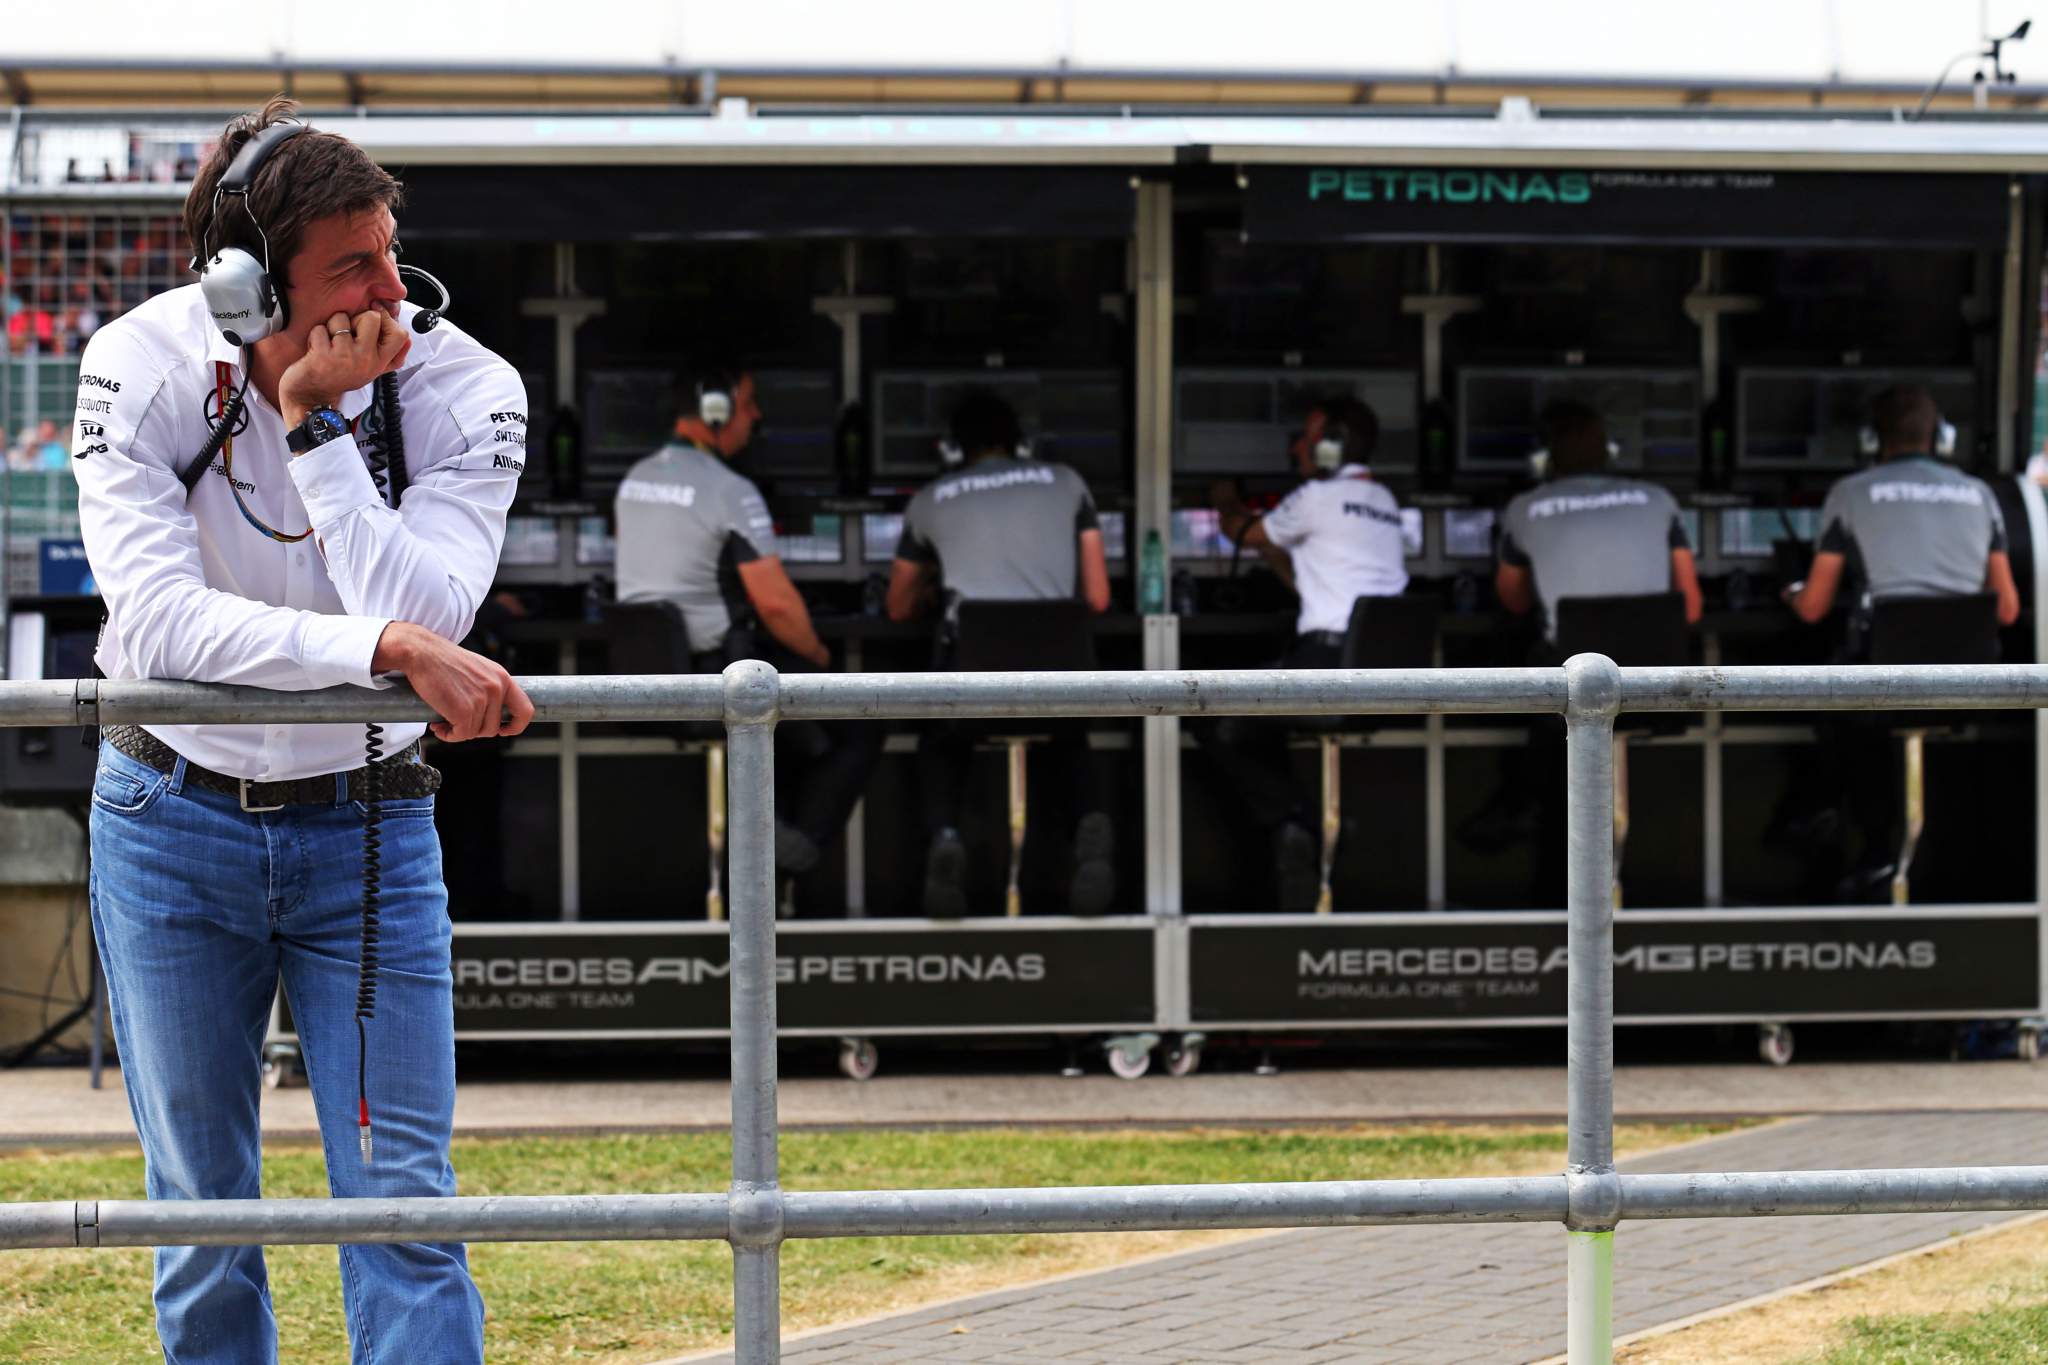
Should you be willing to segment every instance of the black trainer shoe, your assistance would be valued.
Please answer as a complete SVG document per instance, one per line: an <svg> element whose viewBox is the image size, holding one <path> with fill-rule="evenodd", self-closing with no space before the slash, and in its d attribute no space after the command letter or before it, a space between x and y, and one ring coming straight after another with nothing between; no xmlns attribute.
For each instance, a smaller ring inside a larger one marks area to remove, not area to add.
<svg viewBox="0 0 2048 1365"><path fill-rule="evenodd" d="M1116 885L1114 858L1114 829L1106 812L1092 812L1083 816L1077 824L1073 842L1073 870L1070 888L1069 912L1078 915L1098 915L1107 911L1114 900Z"/></svg>
<svg viewBox="0 0 2048 1365"><path fill-rule="evenodd" d="M1313 911L1320 893L1319 847L1315 835L1298 823L1288 822L1278 827L1274 835L1274 863L1276 875L1278 909L1284 913L1307 913Z"/></svg>
<svg viewBox="0 0 2048 1365"><path fill-rule="evenodd" d="M965 917L966 901L964 884L966 851L957 830L947 829L934 838L928 850L923 896L923 910L926 917L946 919Z"/></svg>

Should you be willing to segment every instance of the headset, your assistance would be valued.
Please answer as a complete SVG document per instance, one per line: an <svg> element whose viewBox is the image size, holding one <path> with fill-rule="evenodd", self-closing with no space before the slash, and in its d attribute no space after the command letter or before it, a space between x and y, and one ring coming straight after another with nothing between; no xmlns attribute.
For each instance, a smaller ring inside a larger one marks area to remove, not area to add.
<svg viewBox="0 0 2048 1365"><path fill-rule="evenodd" d="M248 203L255 179L267 162L287 141L311 129L307 124L285 119L250 135L216 185L206 224L197 244L201 254L193 257L188 267L197 273L209 314L231 345L246 347L276 334L288 323L288 309L274 282L267 234ZM225 247L207 257L204 252L223 213L223 200L236 199L262 244L262 260L240 247ZM452 294L438 278L417 266L399 265L399 272L421 278L435 288L440 302L415 314L411 329L420 335L432 331L452 304Z"/></svg>
<svg viewBox="0 0 2048 1365"><path fill-rule="evenodd" d="M311 530L288 536L264 524L245 504L231 474L231 440L241 422L253 366L248 348L279 333L288 323L288 308L275 283L267 234L248 201L257 173L286 142L310 129L303 122L281 121L251 134L220 178L190 268L198 273L201 293L212 320L230 344L243 349L241 386L229 397L224 376L218 390L219 415L203 448L181 477L189 494L219 453L239 510L252 527L276 542L289 543L305 539ZM373 723L365 726L365 781L361 926L357 998L359 1150L365 1167L371 1163L372 1142L367 1093L367 1021L374 1017L379 950L383 728ZM397 376L388 372L377 379L372 404L351 426L370 443L366 456L379 497L395 509L402 499L407 477ZM204 255L227 199L237 199L262 245L262 260L242 248L229 247ZM439 303L416 312L410 327L418 335L434 330L453 301L449 290L434 276L419 267L400 265L398 271L425 279L439 294Z"/></svg>
<svg viewBox="0 0 2048 1365"><path fill-rule="evenodd" d="M943 467L949 469L960 467L965 463L968 454L956 426L949 426L949 430L937 439L936 448ZM1016 422L1019 434L1011 450L1012 457L1021 460L1034 459L1034 445L1031 439L1022 433L1022 424L1012 407L1012 419ZM985 393L969 396L977 398L985 397L995 399L998 395Z"/></svg>
<svg viewBox="0 0 2048 1365"><path fill-rule="evenodd" d="M1942 458L1953 458L1959 441L1957 428L1943 416L1937 415L1933 454ZM1874 458L1880 453L1882 446L1881 439L1874 425L1867 423L1859 428L1858 439L1859 453L1866 458Z"/></svg>
<svg viewBox="0 0 2048 1365"><path fill-rule="evenodd" d="M1551 452L1547 446L1539 445L1527 457L1532 477L1540 482L1548 477ZM1610 437L1605 443L1606 455L1610 464L1621 455L1621 445Z"/></svg>

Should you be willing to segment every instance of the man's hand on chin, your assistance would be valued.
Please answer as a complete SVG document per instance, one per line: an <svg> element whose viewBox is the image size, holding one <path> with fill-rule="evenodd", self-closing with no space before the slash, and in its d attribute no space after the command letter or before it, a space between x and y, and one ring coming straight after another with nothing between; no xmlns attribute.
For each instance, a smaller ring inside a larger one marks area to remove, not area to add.
<svg viewBox="0 0 2048 1365"><path fill-rule="evenodd" d="M437 738L452 743L482 737L513 737L523 732L535 714L532 702L504 668L493 661L450 642L418 625L395 620L384 628L370 665L373 673L402 672L414 690L442 718L429 726Z"/></svg>

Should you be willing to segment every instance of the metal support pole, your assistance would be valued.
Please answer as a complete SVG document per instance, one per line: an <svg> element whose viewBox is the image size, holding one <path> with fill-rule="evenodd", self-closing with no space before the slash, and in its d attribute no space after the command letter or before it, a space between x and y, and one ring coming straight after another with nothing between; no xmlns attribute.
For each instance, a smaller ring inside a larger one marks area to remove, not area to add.
<svg viewBox="0 0 2048 1365"><path fill-rule="evenodd" d="M1317 914L1330 914L1333 910L1332 878L1335 854L1341 829L1341 745L1337 735L1324 735L1319 738L1321 791L1321 832L1320 887L1315 909Z"/></svg>
<svg viewBox="0 0 2048 1365"><path fill-rule="evenodd" d="M730 967L732 1106L732 1177L728 1236L734 1255L735 1360L741 1365L772 1365L779 1360L779 1248L784 1236L782 1194L779 1188L775 977L776 963L774 838L774 729L778 714L781 682L774 667L750 659L732 664L723 673L730 822Z"/></svg>
<svg viewBox="0 0 2048 1365"><path fill-rule="evenodd" d="M1916 729L1906 732L1904 739L1904 795L1905 829L1890 886L1891 900L1894 905L1904 906L1910 903L1910 869L1924 826L1924 750L1926 731Z"/></svg>
<svg viewBox="0 0 2048 1365"><path fill-rule="evenodd" d="M1621 1205L1621 1185L1613 1163L1613 1058L1614 723L1621 697L1621 671L1606 656L1581 654L1567 661L1568 955L1568 1141L1567 1164L1568 1296L1568 1358L1572 1365L1609 1365L1612 1359L1612 1240Z"/></svg>
<svg viewBox="0 0 2048 1365"><path fill-rule="evenodd" d="M1005 916L1015 918L1021 916L1021 895L1020 880L1023 851L1028 825L1027 782L1027 760L1028 738L1013 735L1006 740L1008 804L1008 821L1010 844L1005 903Z"/></svg>
<svg viewBox="0 0 2048 1365"><path fill-rule="evenodd" d="M724 743L712 743L705 750L706 774L708 881L706 897L706 918L715 923L727 919L723 877L727 840L727 798L726 747Z"/></svg>

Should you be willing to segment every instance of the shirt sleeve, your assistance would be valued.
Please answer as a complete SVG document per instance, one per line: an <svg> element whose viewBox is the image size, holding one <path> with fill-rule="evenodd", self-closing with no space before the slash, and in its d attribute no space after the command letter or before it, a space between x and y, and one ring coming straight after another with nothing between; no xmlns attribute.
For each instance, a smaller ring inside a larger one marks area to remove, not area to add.
<svg viewBox="0 0 2048 1365"><path fill-rule="evenodd" d="M1820 518L1820 533L1817 548L1819 552L1847 555L1852 550L1855 537L1849 509L1851 496L1845 479L1831 487L1824 501Z"/></svg>
<svg viewBox="0 0 2048 1365"><path fill-rule="evenodd" d="M748 482L742 482L727 501L724 517L725 529L736 561L743 563L759 558L777 557L779 553L772 514L758 488Z"/></svg>
<svg viewBox="0 0 2048 1365"><path fill-rule="evenodd" d="M1521 499L1517 499L1509 505L1500 522L1499 558L1502 563L1516 568L1529 568L1532 562L1527 552L1516 538L1516 532L1520 524Z"/></svg>
<svg viewBox="0 0 2048 1365"><path fill-rule="evenodd" d="M92 570L127 663L140 677L254 685L279 690L305 690L349 683L371 687L370 661L388 618L333 615L276 606L207 586L197 530L178 471L198 453L178 446L169 379L173 362L155 354L133 327L116 325L96 332L81 358L82 383L76 417L73 468L78 479L81 528Z"/></svg>
<svg viewBox="0 0 2048 1365"><path fill-rule="evenodd" d="M1664 500L1669 505L1670 521L1668 533L1668 548L1673 551L1682 550L1690 552L1693 548L1686 530L1683 514L1676 501L1666 491Z"/></svg>
<svg viewBox="0 0 2048 1365"><path fill-rule="evenodd" d="M928 513L928 504L921 492L910 504L905 513L902 530L895 553L895 558L926 566L936 566L939 562L939 554L924 528L924 520Z"/></svg>
<svg viewBox="0 0 2048 1365"><path fill-rule="evenodd" d="M1076 487L1077 499L1074 528L1076 536L1089 531L1099 531L1100 526L1098 513L1091 493L1083 479L1076 472L1069 470L1069 475Z"/></svg>
<svg viewBox="0 0 2048 1365"><path fill-rule="evenodd" d="M1279 547L1291 549L1307 539L1310 531L1308 500L1307 493L1314 485L1305 485L1291 494L1265 515L1262 521L1268 541Z"/></svg>
<svg viewBox="0 0 2048 1365"><path fill-rule="evenodd" d="M1980 480L1979 483L1984 505L1987 509L1990 526L1990 541L1987 553L2006 553L2009 549L2008 535L2002 511L1991 488Z"/></svg>
<svg viewBox="0 0 2048 1365"><path fill-rule="evenodd" d="M381 497L353 435L333 440L289 461L288 469L308 512L331 578L348 613L413 622L453 642L465 638L497 572L507 516L525 461L526 395L516 370L478 346L447 360L429 361L410 383L401 383L400 404L410 480L396 511Z"/></svg>

